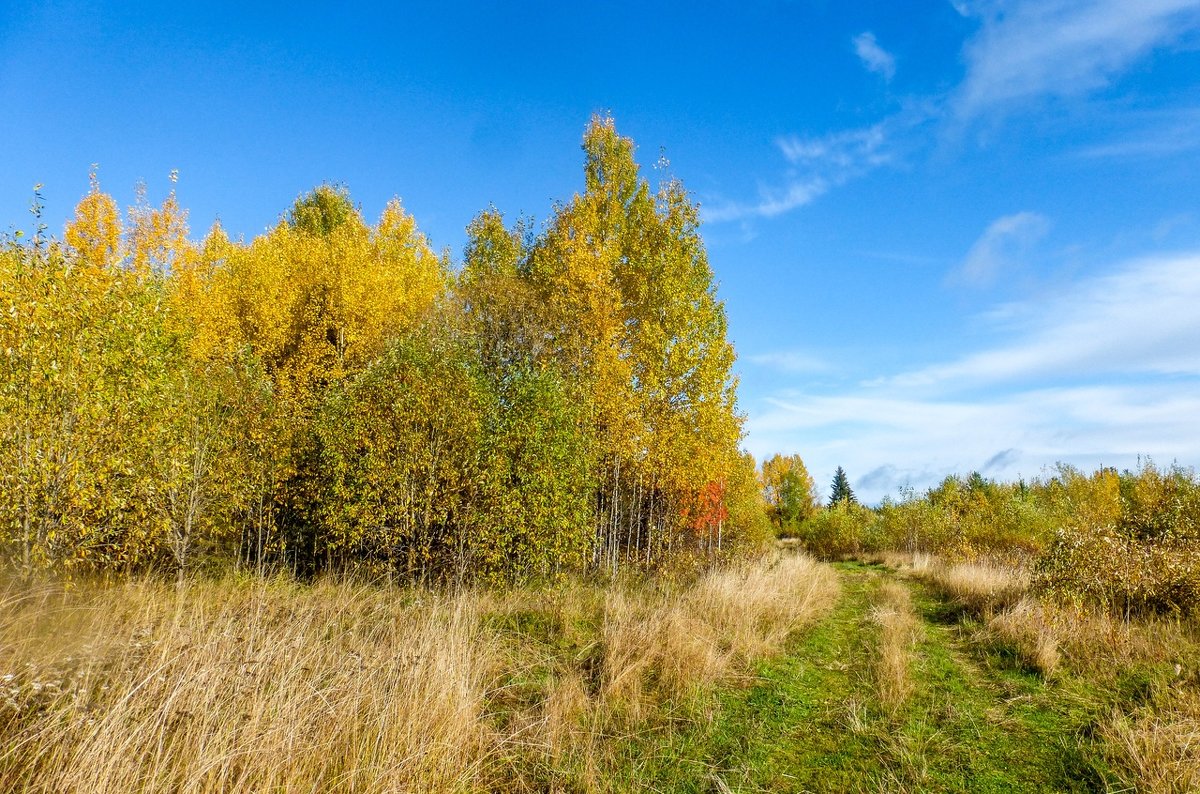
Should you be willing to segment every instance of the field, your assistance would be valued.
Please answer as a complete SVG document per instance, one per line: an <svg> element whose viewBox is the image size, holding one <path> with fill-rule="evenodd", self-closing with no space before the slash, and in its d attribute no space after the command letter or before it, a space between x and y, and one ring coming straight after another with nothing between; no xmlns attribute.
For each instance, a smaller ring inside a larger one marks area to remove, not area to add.
<svg viewBox="0 0 1200 794"><path fill-rule="evenodd" d="M3 789L38 792L351 790L480 791L1193 791L1200 781L1200 627L1184 618L1117 619L1100 612L1069 610L1030 595L1022 572L894 554L828 564L789 549L738 568L713 571L683 586L651 578L604 583L577 579L553 587L445 592L326 580L310 584L250 577L168 583L148 579L109 584L9 583L4 592L0 629L4 688L0 772Z"/></svg>

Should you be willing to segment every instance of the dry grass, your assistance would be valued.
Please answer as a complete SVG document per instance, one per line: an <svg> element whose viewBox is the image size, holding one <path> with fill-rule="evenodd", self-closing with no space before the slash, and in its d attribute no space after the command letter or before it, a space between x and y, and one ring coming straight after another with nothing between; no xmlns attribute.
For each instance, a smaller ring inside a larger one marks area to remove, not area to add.
<svg viewBox="0 0 1200 794"><path fill-rule="evenodd" d="M1041 674L1045 679L1053 676L1060 663L1059 639L1060 631L1053 609L1032 598L1024 597L1012 607L993 616L987 623L987 629L995 641L1012 648L1025 665Z"/></svg>
<svg viewBox="0 0 1200 794"><path fill-rule="evenodd" d="M929 555L892 550L884 550L872 552L865 552L853 557L867 564L881 565L896 570L910 570L928 559Z"/></svg>
<svg viewBox="0 0 1200 794"><path fill-rule="evenodd" d="M1137 791L1149 794L1185 794L1200 790L1200 691L1181 688L1170 693L1167 702L1155 708L1143 707L1128 715L1116 713L1101 725L1100 734L1105 741L1110 757L1118 767L1126 770Z"/></svg>
<svg viewBox="0 0 1200 794"><path fill-rule="evenodd" d="M1064 696L1117 706L1095 725L1095 734L1112 770L1135 792L1200 792L1200 622L1186 616L1148 615L1130 618L1103 610L1036 596L1029 587L1030 577L1022 568L998 563L952 564L931 556L881 555L874 560L929 584L973 618L965 623L983 645L1014 653L1023 665L1062 686ZM903 654L888 649L902 646L902 642L888 639L888 625L901 611L890 605L897 593L880 588L872 615L881 628L876 673L882 703L902 702L904 689L902 674Z"/></svg>
<svg viewBox="0 0 1200 794"><path fill-rule="evenodd" d="M80 593L47 591L8 605L0 638L14 691L6 713L0 775L7 789L52 792L310 790L452 790L478 775L496 746L485 716L488 692L499 669L498 646L480 630L472 596L451 599L424 593L419 601L376 589L349 585L300 587L191 583L178 590L148 582Z"/></svg>
<svg viewBox="0 0 1200 794"><path fill-rule="evenodd" d="M969 563L947 564L934 560L922 559L920 565L914 564L913 575L930 584L968 611L980 615L989 615L996 610L1008 607L1016 603L1029 589L1030 579L1028 572L1021 568L981 563Z"/></svg>
<svg viewBox="0 0 1200 794"><path fill-rule="evenodd" d="M1200 675L1200 628L1185 620L1157 617L1125 620L1102 610L1076 607L1025 597L1010 609L995 615L987 624L988 630L996 637L1009 643L1034 668L1050 674L1059 663L1066 663L1075 672L1095 681L1110 682L1121 671L1136 665L1167 667L1178 664L1186 675Z"/></svg>
<svg viewBox="0 0 1200 794"><path fill-rule="evenodd" d="M1063 604L1026 595L1007 608L998 608L1009 595L996 598L992 592L1013 593L1018 586L978 586L979 595L964 594L963 581L992 581L1003 577L945 576L934 584L961 599L986 617L981 636L984 642L1012 649L1025 665L1049 679L1064 669L1084 682L1089 690L1120 692L1122 676L1136 675L1144 690L1098 724L1096 734L1112 767L1134 791L1155 793L1200 792L1200 626L1188 618L1152 616L1126 620L1105 610Z"/></svg>
<svg viewBox="0 0 1200 794"><path fill-rule="evenodd" d="M801 554L787 553L768 561L761 561L749 567L711 571L684 592L662 594L656 600L636 599L618 590L608 595L603 629L604 667L602 694L606 700L636 705L648 685L671 699L683 697L743 669L747 663L778 651L790 633L822 617L838 596L837 576L827 567Z"/></svg>
<svg viewBox="0 0 1200 794"><path fill-rule="evenodd" d="M912 651L920 623L912 608L910 592L907 587L895 581L887 580L880 585L874 596L869 618L878 625L879 633L873 662L875 678L881 704L887 713L894 716L906 702L914 689L910 674Z"/></svg>
<svg viewBox="0 0 1200 794"><path fill-rule="evenodd" d="M790 554L738 570L713 572L686 588L662 589L649 585L609 589L578 583L544 591L444 594L328 582L307 587L281 581L194 581L177 588L157 581L80 587L9 585L0 597L0 790L37 792L382 791L542 790L561 788L559 774L570 774L568 788L601 789L612 726L651 716L669 701L740 673L748 661L777 649L790 632L821 617L837 596L833 572L801 556ZM546 642L505 628L513 615L556 627Z"/></svg>

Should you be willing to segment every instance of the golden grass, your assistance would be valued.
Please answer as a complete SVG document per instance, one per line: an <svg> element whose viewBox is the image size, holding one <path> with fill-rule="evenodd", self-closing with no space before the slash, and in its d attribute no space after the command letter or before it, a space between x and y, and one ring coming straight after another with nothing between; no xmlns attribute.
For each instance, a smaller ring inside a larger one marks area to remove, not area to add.
<svg viewBox="0 0 1200 794"><path fill-rule="evenodd" d="M1129 618L1098 608L1091 608L1036 596L1030 588L1030 575L1019 566L981 562L952 564L930 555L894 555L872 559L926 583L971 615L977 641L1013 652L1023 665L1054 682L1114 694L1131 685L1129 676L1134 674L1140 692L1134 700L1125 700L1096 724L1096 738L1113 771L1134 791L1174 793L1200 791L1200 623L1194 617L1151 615ZM881 701L897 700L896 692L903 692L899 653L889 653L884 627L896 611L881 607L895 596L881 588L872 615L882 628L876 663Z"/></svg>
<svg viewBox="0 0 1200 794"><path fill-rule="evenodd" d="M453 790L475 777L496 745L485 717L488 693L498 669L497 645L480 630L471 595L452 599L425 593L420 601L367 587L322 585L309 589L281 586L231 586L227 583L190 583L177 590L149 582L93 591L44 594L7 610L0 640L17 695L10 700L0 772L8 789L66 792L368 789Z"/></svg>
<svg viewBox="0 0 1200 794"><path fill-rule="evenodd" d="M1045 678L1052 677L1060 664L1059 637L1061 631L1052 608L1030 597L1024 597L1009 609L995 615L987 622L987 629L995 640L1012 648L1025 665L1041 674Z"/></svg>
<svg viewBox="0 0 1200 794"><path fill-rule="evenodd" d="M1200 627L1189 621L1155 616L1126 620L1099 609L1082 608L1026 597L1009 609L995 614L987 623L987 631L995 638L1014 648L1031 667L1051 676L1059 664L1066 664L1075 672L1095 681L1110 681L1122 671L1134 665L1167 667L1176 664L1188 675L1200 676Z"/></svg>
<svg viewBox="0 0 1200 794"><path fill-rule="evenodd" d="M778 649L789 633L821 617L837 596L836 578L828 568L792 553L735 570L713 571L687 587L566 585L541 591L439 593L328 582L307 587L284 581L189 581L178 587L151 581L74 588L11 583L0 594L0 790L38 792L382 791L542 790L560 788L562 770L570 770L570 788L600 789L613 725L627 725L678 699L744 671L746 663ZM525 615L554 636L527 637L510 627Z"/></svg>
<svg viewBox="0 0 1200 794"><path fill-rule="evenodd" d="M881 550L883 551L866 552L853 556L864 563L884 566L896 570L910 570L928 559L929 555L893 550Z"/></svg>
<svg viewBox="0 0 1200 794"><path fill-rule="evenodd" d="M636 599L619 590L608 594L603 631L604 667L602 694L608 701L621 700L634 705L643 696L642 688L652 685L669 698L679 698L724 679L753 660L778 651L790 633L824 615L838 595L836 576L829 568L802 554L786 553L771 560L746 567L710 571L683 592L663 593L654 599Z"/></svg>
<svg viewBox="0 0 1200 794"><path fill-rule="evenodd" d="M1114 691L1123 675L1134 669L1145 675L1148 689L1128 711L1117 708L1098 724L1096 734L1113 769L1134 790L1151 794L1200 791L1200 625L1184 617L1146 616L1129 620L1098 608L1086 608L1023 595L1010 605L1004 605L1025 587L1027 578L1003 568L980 571L980 566L941 566L932 564L926 579L984 619L981 640L1011 649L1024 664L1050 680L1065 669L1097 689Z"/></svg>
<svg viewBox="0 0 1200 794"><path fill-rule="evenodd" d="M1029 590L1030 578L1028 572L1022 568L981 563L967 563L947 564L936 560L922 559L912 569L913 575L931 585L969 612L986 615L1014 604Z"/></svg>
<svg viewBox="0 0 1200 794"><path fill-rule="evenodd" d="M914 686L910 674L912 651L920 623L912 608L910 592L907 587L896 581L884 580L874 594L869 618L878 626L879 632L873 659L874 675L881 705L888 714L896 715L912 693Z"/></svg>
<svg viewBox="0 0 1200 794"><path fill-rule="evenodd" d="M1154 708L1142 707L1128 715L1117 712L1101 724L1099 733L1104 740L1110 757L1119 768L1126 770L1137 791L1149 794L1185 794L1200 791L1200 691L1179 688L1169 693L1166 702Z"/></svg>

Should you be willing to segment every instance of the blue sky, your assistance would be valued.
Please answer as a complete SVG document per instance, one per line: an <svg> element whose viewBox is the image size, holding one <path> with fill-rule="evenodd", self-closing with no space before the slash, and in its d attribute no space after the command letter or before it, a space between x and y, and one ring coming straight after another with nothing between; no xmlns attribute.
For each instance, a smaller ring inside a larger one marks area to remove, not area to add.
<svg viewBox="0 0 1200 794"><path fill-rule="evenodd" d="M179 169L178 193L199 235L218 217L230 232L250 237L272 224L299 193L326 180L346 183L369 217L398 194L436 246L460 255L467 221L487 205L540 218L582 186L580 135L593 111L611 110L648 172L662 153L702 206L705 236L737 349L747 448L757 456L798 451L822 486L842 464L860 495L873 502L907 484L920 491L949 473L976 470L1003 479L1040 476L1055 464L1135 466L1139 455L1190 466L1200 459L1200 0L942 0L866 3L764 0L740 3L523 3L401 4L48 2L0 8L0 226L26 227L32 185L43 182L47 217L56 230L86 190L89 164L99 163L102 185L128 205L140 178L155 201L169 189L168 173Z"/></svg>

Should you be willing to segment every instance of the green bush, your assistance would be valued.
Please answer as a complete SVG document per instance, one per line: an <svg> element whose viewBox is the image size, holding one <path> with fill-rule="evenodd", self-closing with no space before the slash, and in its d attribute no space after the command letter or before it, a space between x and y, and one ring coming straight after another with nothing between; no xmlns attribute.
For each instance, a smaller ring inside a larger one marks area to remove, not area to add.
<svg viewBox="0 0 1200 794"><path fill-rule="evenodd" d="M809 551L822 559L832 559L881 549L876 516L872 510L851 502L843 500L823 510L819 510L799 525L798 535Z"/></svg>

